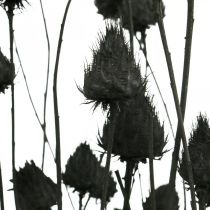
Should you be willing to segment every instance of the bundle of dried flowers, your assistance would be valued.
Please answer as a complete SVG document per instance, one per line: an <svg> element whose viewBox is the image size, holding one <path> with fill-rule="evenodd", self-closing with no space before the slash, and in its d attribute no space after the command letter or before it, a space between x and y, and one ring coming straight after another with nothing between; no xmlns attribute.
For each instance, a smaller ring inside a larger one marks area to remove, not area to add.
<svg viewBox="0 0 210 210"><path fill-rule="evenodd" d="M82 92L89 101L94 101L98 106L101 102L104 108L111 103L129 98L136 95L140 84L140 74L139 67L136 63L125 40L123 32L115 25L110 24L106 26L106 35L101 34L99 37L98 46L96 49L93 49L93 59L91 64L87 66L85 70L84 83L84 87Z"/></svg>
<svg viewBox="0 0 210 210"><path fill-rule="evenodd" d="M166 144L166 140L164 137L164 127L160 124L159 119L150 98L147 96L145 96L145 87L142 87L139 91L138 95L130 99L125 102L119 103L119 107L120 111L117 117L115 128L114 137L113 154L121 156L121 160L135 160L144 162L149 156L149 138L151 138L151 132L153 136L154 146L154 157L160 157L163 153L163 149ZM104 126L103 131L103 135L99 137L98 142L101 147L106 150L109 137L108 132L113 122L108 119ZM150 116L152 116L152 121L151 123Z"/></svg>
<svg viewBox="0 0 210 210"><path fill-rule="evenodd" d="M179 208L179 199L176 191L173 187L173 189L167 184L168 185L163 185L158 188L155 190L156 204L156 210L178 210ZM151 194L146 200L145 204L144 202L143 205L143 209L146 210L152 210L152 203Z"/></svg>
<svg viewBox="0 0 210 210"><path fill-rule="evenodd" d="M134 32L145 30L147 28L151 25L153 25L158 22L159 18L164 16L164 7L162 1L156 0L131 0L132 14L132 18L133 22ZM115 19L118 18L122 18L122 24L124 28L128 29L130 28L129 23L129 19L128 0L119 0L115 1L109 0L95 0L95 4L98 9L98 13L102 15L103 15L104 19L109 18ZM161 9L159 9L159 2L160 4Z"/></svg>
<svg viewBox="0 0 210 210"><path fill-rule="evenodd" d="M15 75L14 69L12 64L9 61L3 54L0 49L0 94L1 92L3 93L6 91L4 90L8 88L8 86L12 85Z"/></svg>
<svg viewBox="0 0 210 210"><path fill-rule="evenodd" d="M191 159L194 179L195 185L195 190L196 190L200 205L202 203L203 206L210 206L210 201L209 197L210 193L210 130L209 123L207 117L201 114L197 117L197 122L192 131L190 135L189 142L189 146L188 146ZM186 169L185 155L183 151L182 156L182 160L180 165L179 172L182 177L187 183L189 182L188 175Z"/></svg>
<svg viewBox="0 0 210 210"><path fill-rule="evenodd" d="M55 205L57 202L57 187L55 183L41 171L41 169L37 167L33 161L31 161L31 163L26 162L25 166L18 171L15 171L16 183L16 187L19 204L21 210L49 210L51 206Z"/></svg>

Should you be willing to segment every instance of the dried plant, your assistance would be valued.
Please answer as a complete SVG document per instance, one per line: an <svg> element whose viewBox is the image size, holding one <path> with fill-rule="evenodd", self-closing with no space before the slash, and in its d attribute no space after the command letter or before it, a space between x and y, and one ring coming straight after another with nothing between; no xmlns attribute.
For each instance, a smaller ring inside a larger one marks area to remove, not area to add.
<svg viewBox="0 0 210 210"><path fill-rule="evenodd" d="M57 187L55 183L48 177L43 173L41 169L37 167L33 161L31 161L31 163L26 162L24 168L20 168L20 170L15 172L16 180L17 198L18 196L19 205L21 210L46 210L51 209L49 208L57 203Z"/></svg>

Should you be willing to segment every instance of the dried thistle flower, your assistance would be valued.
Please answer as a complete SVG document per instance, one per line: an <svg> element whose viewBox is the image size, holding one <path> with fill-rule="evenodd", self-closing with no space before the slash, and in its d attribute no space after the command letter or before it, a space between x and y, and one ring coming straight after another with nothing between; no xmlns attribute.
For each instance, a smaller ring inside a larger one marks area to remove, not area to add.
<svg viewBox="0 0 210 210"><path fill-rule="evenodd" d="M156 204L156 210L178 210L179 208L179 199L176 191L174 187L172 190L168 184L167 185L163 185L158 188L155 190ZM152 201L151 194L146 200L145 204L144 202L143 205L143 209L146 210L152 210Z"/></svg>
<svg viewBox="0 0 210 210"><path fill-rule="evenodd" d="M136 63L125 40L123 33L116 25L106 25L106 35L100 34L99 39L98 48L93 50L93 59L91 65L87 66L85 70L83 93L88 101L94 101L96 105L101 104L105 107L111 103L131 97L137 94L138 89L140 85L140 74L139 67Z"/></svg>
<svg viewBox="0 0 210 210"><path fill-rule="evenodd" d="M28 3L28 1L26 0L0 0L0 4L4 9L8 11L9 9L12 10L17 9L15 8L19 9L24 8L24 3L23 3L24 1Z"/></svg>
<svg viewBox="0 0 210 210"><path fill-rule="evenodd" d="M15 75L14 69L12 64L9 61L3 54L0 49L0 94L1 92L4 93L5 91L5 89L7 89L9 85L12 85Z"/></svg>
<svg viewBox="0 0 210 210"><path fill-rule="evenodd" d="M81 194L84 194L91 189L92 186L95 178L96 169L98 164L99 164L97 159L90 149L90 146L85 143L81 143L77 148L73 155L69 158L67 163L66 166L66 170L64 174L63 175L63 183L67 185L74 188L75 190Z"/></svg>
<svg viewBox="0 0 210 210"><path fill-rule="evenodd" d="M149 157L149 140L152 132L154 143L154 157L160 157L163 153L163 149L166 144L166 140L164 137L164 127L160 125L159 119L156 112L154 107L149 97L145 95L145 87L142 87L139 91L138 95L129 100L123 103L119 103L119 107L120 111L117 117L116 122L114 136L113 154L121 156L121 160L135 159L140 161L145 162L145 159ZM104 126L103 131L103 136L99 136L98 142L101 147L106 150L109 137L109 130L112 122L108 119ZM152 116L152 121L150 120L150 116Z"/></svg>
<svg viewBox="0 0 210 210"><path fill-rule="evenodd" d="M190 135L189 141L189 145L188 147L191 159L194 181L196 187L195 188L197 193L197 197L201 200L204 199L203 196L210 195L210 130L209 123L207 117L203 115L202 116L201 112L197 118L197 122L192 131ZM186 167L185 156L185 152L183 152L182 155L182 160L180 165L179 172L183 179L188 183L189 181L187 172ZM205 202L208 206L210 203L210 199L206 198Z"/></svg>
<svg viewBox="0 0 210 210"><path fill-rule="evenodd" d="M50 209L50 207L56 204L57 200L57 187L55 183L48 177L37 167L33 161L31 161L31 163L26 162L25 166L18 171L15 171L16 182L16 186L19 203L21 210L46 210Z"/></svg>
<svg viewBox="0 0 210 210"><path fill-rule="evenodd" d="M162 1L160 1L160 5L161 7L159 12L159 0L131 0L132 12L132 21L133 19L134 32L145 30L147 28L151 25L153 25L158 22L158 19L164 17L164 6ZM115 1L109 0L95 0L95 4L98 9L98 13L102 15L103 15L104 19L109 18L114 19L118 18L122 18L122 24L124 28L128 29L130 28L129 23L129 15L128 4L128 0L119 0Z"/></svg>

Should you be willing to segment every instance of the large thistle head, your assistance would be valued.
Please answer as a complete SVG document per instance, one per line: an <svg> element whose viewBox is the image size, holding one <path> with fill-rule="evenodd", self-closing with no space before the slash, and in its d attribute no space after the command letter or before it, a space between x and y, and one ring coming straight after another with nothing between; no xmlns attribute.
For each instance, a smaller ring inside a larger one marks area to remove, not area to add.
<svg viewBox="0 0 210 210"><path fill-rule="evenodd" d="M41 209L46 210L51 209L49 208L57 203L57 193L58 193L56 184L48 177L42 172L40 168L37 167L33 161L31 161L31 163L26 162L25 166L18 171L15 171L16 185L17 195L19 202L19 203L21 210L37 210Z"/></svg>
<svg viewBox="0 0 210 210"><path fill-rule="evenodd" d="M199 199L205 194L210 194L210 129L208 120L206 116L201 114L198 115L196 124L193 128L191 134L190 133L189 143L188 147L192 164L193 175L196 188L197 195ZM186 168L185 153L184 151L182 154L182 160L180 165L179 172L183 179L189 184L189 180ZM210 198L209 201L207 202L210 202Z"/></svg>
<svg viewBox="0 0 210 210"><path fill-rule="evenodd" d="M132 16L134 31L135 32L140 32L145 29L152 25L156 24L160 18L164 17L164 6L162 1L156 0L131 0ZM129 17L130 16L129 11L128 0L114 0L116 1L108 0L95 0L95 4L98 9L98 13L102 15L103 15L104 19L109 18L113 19L120 18L121 18L122 22L122 26L127 29L129 29L130 28Z"/></svg>
<svg viewBox="0 0 210 210"><path fill-rule="evenodd" d="M13 64L11 64L9 60L5 57L1 51L0 49L0 93L4 93L7 88L11 85L12 85L13 81L15 77L14 67Z"/></svg>
<svg viewBox="0 0 210 210"><path fill-rule="evenodd" d="M87 100L95 102L97 104L108 105L114 102L126 99L132 97L136 95L140 84L140 76L139 65L135 63L135 61L129 48L124 36L123 32L119 29L117 25L110 24L106 26L106 34L104 35L101 33L98 40L98 47L95 49L93 49L93 59L91 64L87 66L85 70L84 81L83 93L87 99Z"/></svg>
<svg viewBox="0 0 210 210"><path fill-rule="evenodd" d="M140 161L145 162L145 159L149 157L149 146L150 138L154 139L153 140L154 150L154 157L158 157L162 156L164 147L166 143L166 139L164 137L164 128L161 124L158 117L154 107L149 97L145 95L145 89L146 88L142 87L137 95L131 99L119 104L119 108L120 110L117 116L115 123L114 137L113 150L113 154L121 156L121 160L131 159L135 159ZM110 136L109 135L109 130L114 122L108 119L104 126L103 131L103 135L99 137L99 144L103 149L107 150L107 147Z"/></svg>
<svg viewBox="0 0 210 210"><path fill-rule="evenodd" d="M176 188L172 188L167 184L168 185L163 185L159 187L155 190L156 204L156 210L178 210L179 208L179 200L178 195L175 189ZM143 203L143 209L146 210L152 210L152 198L150 193L150 196L147 198L145 203Z"/></svg>

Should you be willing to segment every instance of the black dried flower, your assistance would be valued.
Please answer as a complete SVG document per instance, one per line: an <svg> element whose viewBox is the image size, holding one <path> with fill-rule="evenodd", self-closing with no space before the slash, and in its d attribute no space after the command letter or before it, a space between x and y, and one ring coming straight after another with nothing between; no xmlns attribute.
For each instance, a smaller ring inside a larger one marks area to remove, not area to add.
<svg viewBox="0 0 210 210"><path fill-rule="evenodd" d="M162 2L163 1L155 0L131 0L132 14L132 18L133 22L134 32L145 30L147 28L151 25L153 25L158 22L158 19L164 17L164 6ZM98 9L98 13L102 15L103 15L104 19L109 18L114 19L122 17L122 24L124 28L128 29L130 28L129 23L129 13L128 0L119 0L115 1L111 0L95 0L95 4ZM160 7L162 8L159 9L159 1L160 3Z"/></svg>
<svg viewBox="0 0 210 210"><path fill-rule="evenodd" d="M175 188L171 189L171 187L167 184L168 185L163 185L158 188L155 190L156 204L156 210L178 210L179 208L179 199L176 191ZM147 198L145 203L143 203L143 209L146 210L152 210L152 202L151 193L150 196Z"/></svg>
<svg viewBox="0 0 210 210"><path fill-rule="evenodd" d="M209 197L210 193L210 130L209 123L207 117L201 114L197 117L197 122L192 131L190 135L188 148L189 150L192 166L194 180L196 192L197 192L197 197L199 198L199 202L204 199L205 200L204 204L210 205L210 201ZM188 173L187 175L185 156L185 152L183 152L182 155L182 160L180 165L179 172L183 179L188 183L189 182ZM203 198L206 197L208 198Z"/></svg>
<svg viewBox="0 0 210 210"><path fill-rule="evenodd" d="M31 161L31 163L26 162L25 166L18 171L15 171L16 183L16 187L19 203L21 210L49 210L51 206L55 205L57 202L57 187L55 183L41 171L41 169L37 167L33 161Z"/></svg>
<svg viewBox="0 0 210 210"><path fill-rule="evenodd" d="M9 10L13 10L17 8L18 9L24 8L24 4L23 2L29 3L28 2L27 0L0 0L0 4L4 9L8 11Z"/></svg>
<svg viewBox="0 0 210 210"><path fill-rule="evenodd" d="M14 68L13 66L9 61L3 54L0 49L0 93L4 93L6 91L4 90L8 88L8 86L12 85L15 75Z"/></svg>
<svg viewBox="0 0 210 210"><path fill-rule="evenodd" d="M140 74L139 67L136 63L125 40L123 33L116 25L106 25L106 35L99 35L99 41L98 48L93 50L93 59L91 64L86 67L85 71L83 93L87 99L87 100L96 102L97 105L101 103L105 105L121 100L132 97L137 94L138 89L140 85Z"/></svg>
<svg viewBox="0 0 210 210"><path fill-rule="evenodd" d="M160 157L163 153L163 149L166 144L166 140L164 137L164 127L160 124L159 119L156 112L154 107L149 97L145 95L145 87L142 87L139 91L138 95L127 101L123 103L119 103L119 107L120 111L117 117L116 122L114 134L114 138L113 149L112 153L121 157L121 160L127 160L131 159L140 161L145 162L145 159L149 157L149 144L151 136L153 134L154 148L154 157ZM98 141L100 146L106 150L109 138L109 130L113 123L108 119L104 126L103 130L103 134Z"/></svg>

